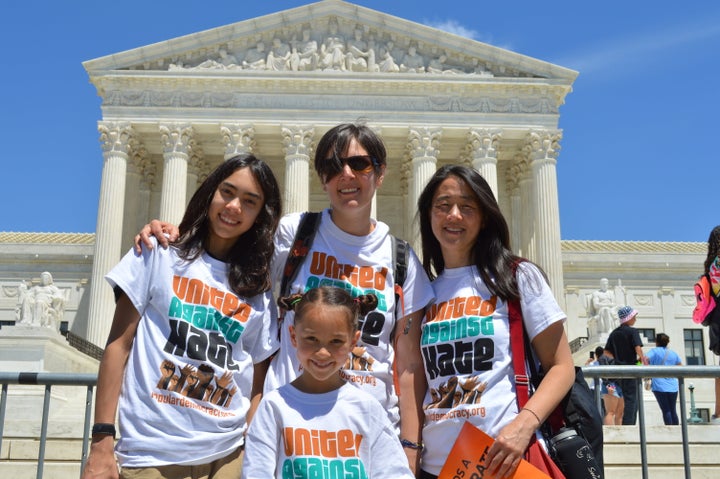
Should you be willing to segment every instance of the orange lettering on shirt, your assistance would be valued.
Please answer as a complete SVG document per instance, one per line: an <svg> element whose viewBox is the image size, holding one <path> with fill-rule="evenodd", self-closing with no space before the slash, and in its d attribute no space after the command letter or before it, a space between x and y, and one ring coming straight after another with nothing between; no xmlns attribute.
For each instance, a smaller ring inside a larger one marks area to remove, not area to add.
<svg viewBox="0 0 720 479"><path fill-rule="evenodd" d="M497 296L492 296L489 300L485 300L478 296L472 296L468 297L457 297L441 303L430 306L425 314L426 322L439 321L470 316L475 316L486 317L492 315L496 308L497 300Z"/></svg>
<svg viewBox="0 0 720 479"><path fill-rule="evenodd" d="M317 276L323 276L327 278L346 281L352 285L364 289L375 289L381 292L385 288L388 269L384 267L377 271L371 266L358 266L350 264L341 264L335 257L322 252L317 252L313 251L309 269L310 274Z"/></svg>
<svg viewBox="0 0 720 479"><path fill-rule="evenodd" d="M176 275L173 278L173 291L176 297L185 303L204 306L209 305L227 317L231 317L243 323L247 321L253 309L247 304L241 301L235 294L216 288L210 286L197 279L191 279Z"/></svg>
<svg viewBox="0 0 720 479"><path fill-rule="evenodd" d="M311 429L285 427L283 431L284 448L286 456L312 456L328 458L347 457L358 457L361 443L363 438L362 434L354 434L351 430L343 429L336 431L329 431L318 429Z"/></svg>

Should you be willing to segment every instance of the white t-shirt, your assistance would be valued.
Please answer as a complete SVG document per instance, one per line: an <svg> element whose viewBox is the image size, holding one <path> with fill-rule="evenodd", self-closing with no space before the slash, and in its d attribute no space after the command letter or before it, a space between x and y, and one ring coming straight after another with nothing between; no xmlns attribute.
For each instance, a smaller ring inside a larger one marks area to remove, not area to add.
<svg viewBox="0 0 720 479"><path fill-rule="evenodd" d="M378 296L378 307L361 320L361 338L341 373L348 382L361 387L377 398L385 408L392 423L397 425L399 420L398 401L393 385L394 352L391 337L397 319L423 309L434 297L432 287L415 253L409 249L406 279L403 286L404 310L396 309L394 290L394 266L392 260L394 244L387 225L376 221L374 230L368 236L354 236L340 230L332 221L329 210L325 210L312 244L311 250L305 258L290 288L291 293L304 292L315 287L327 285L345 288L354 296L372 293ZM299 375L300 367L289 333L289 325L293 324L294 313L288 311L281 326L281 345L279 353L274 357L267 375L265 385L266 392L289 383ZM302 213L294 213L282 218L275 237L275 255L273 259L273 280L279 286L288 253L292 245Z"/></svg>
<svg viewBox="0 0 720 479"><path fill-rule="evenodd" d="M156 246L152 249L144 248L140 257L131 250L106 277L109 283L122 289L141 316L126 368L119 401L119 423L121 435L115 452L122 467L146 467L170 464L204 464L225 456L242 445L253 375L253 365L269 357L278 347L276 313L270 292L249 298L240 298L228 288L226 265L204 253L191 263L180 259L175 248L164 249Z"/></svg>
<svg viewBox="0 0 720 479"><path fill-rule="evenodd" d="M494 438L518 413L515 390L514 373L510 351L508 311L507 303L491 295L474 266L446 269L433 283L437 300L427 311L423 322L421 345L429 391L424 399L425 421L423 432L424 451L422 469L434 475L439 473L466 419ZM532 264L524 262L516 269L524 323L531 340L553 323L566 319L540 271Z"/></svg>
<svg viewBox="0 0 720 479"><path fill-rule="evenodd" d="M266 394L261 402L248 430L242 473L242 479L281 478L301 478L410 479L414 477L407 465L407 460L398 438L381 405L371 396L347 383L337 390L321 394L311 394L302 392L289 383Z"/></svg>

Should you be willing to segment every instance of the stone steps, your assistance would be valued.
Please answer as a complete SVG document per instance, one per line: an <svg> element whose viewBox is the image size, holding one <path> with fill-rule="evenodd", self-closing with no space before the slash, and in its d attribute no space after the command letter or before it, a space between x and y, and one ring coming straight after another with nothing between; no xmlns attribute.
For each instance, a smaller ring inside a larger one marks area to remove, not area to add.
<svg viewBox="0 0 720 479"><path fill-rule="evenodd" d="M37 475L39 439L15 438L4 437L0 451L0 477L16 479L35 479ZM82 439L64 439L48 439L45 446L45 458L43 470L43 479L71 479L80 477L80 459L82 455Z"/></svg>
<svg viewBox="0 0 720 479"><path fill-rule="evenodd" d="M604 426L604 439L605 477L613 479L637 479L642 477L641 454L639 439L639 431L637 426ZM681 427L677 426L650 426L646 428L647 448L648 477L655 479L681 479L685 477ZM692 479L715 479L720 471L720 455L717 450L720 439L720 425L688 425L689 449Z"/></svg>

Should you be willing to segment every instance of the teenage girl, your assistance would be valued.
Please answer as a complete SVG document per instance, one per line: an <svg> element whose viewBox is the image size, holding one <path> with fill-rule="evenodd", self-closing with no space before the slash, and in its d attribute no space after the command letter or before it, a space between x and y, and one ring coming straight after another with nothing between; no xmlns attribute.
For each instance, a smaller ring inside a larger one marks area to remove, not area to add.
<svg viewBox="0 0 720 479"><path fill-rule="evenodd" d="M240 473L243 434L261 396L263 380L271 355L277 350L275 306L271 303L269 263L273 252L272 239L281 213L279 187L269 166L252 155L241 155L225 161L210 174L192 197L179 227L179 239L169 248L144 249L140 256L130 251L106 277L116 293L117 303L111 329L99 370L91 450L83 474L83 478L119 478L117 460L121 468L120 477L172 477L237 478ZM116 412L119 418L120 438L113 452Z"/></svg>
<svg viewBox="0 0 720 479"><path fill-rule="evenodd" d="M341 376L340 371L359 338L358 319L376 308L378 299L373 295L363 295L353 298L345 289L324 286L278 300L280 307L295 312L293 325L289 326L290 337L302 369L300 375L290 383L266 394L260 404L248 432L242 478L329 477L366 477L370 479L414 478L406 463L400 442L382 406L369 394L352 386Z"/></svg>

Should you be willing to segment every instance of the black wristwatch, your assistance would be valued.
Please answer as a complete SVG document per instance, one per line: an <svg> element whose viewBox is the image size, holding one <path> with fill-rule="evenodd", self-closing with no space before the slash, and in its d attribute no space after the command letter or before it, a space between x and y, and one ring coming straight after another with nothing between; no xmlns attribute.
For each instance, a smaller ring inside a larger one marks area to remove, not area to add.
<svg viewBox="0 0 720 479"><path fill-rule="evenodd" d="M115 440L116 434L115 424L106 423L97 423L92 426L92 435L111 435Z"/></svg>

